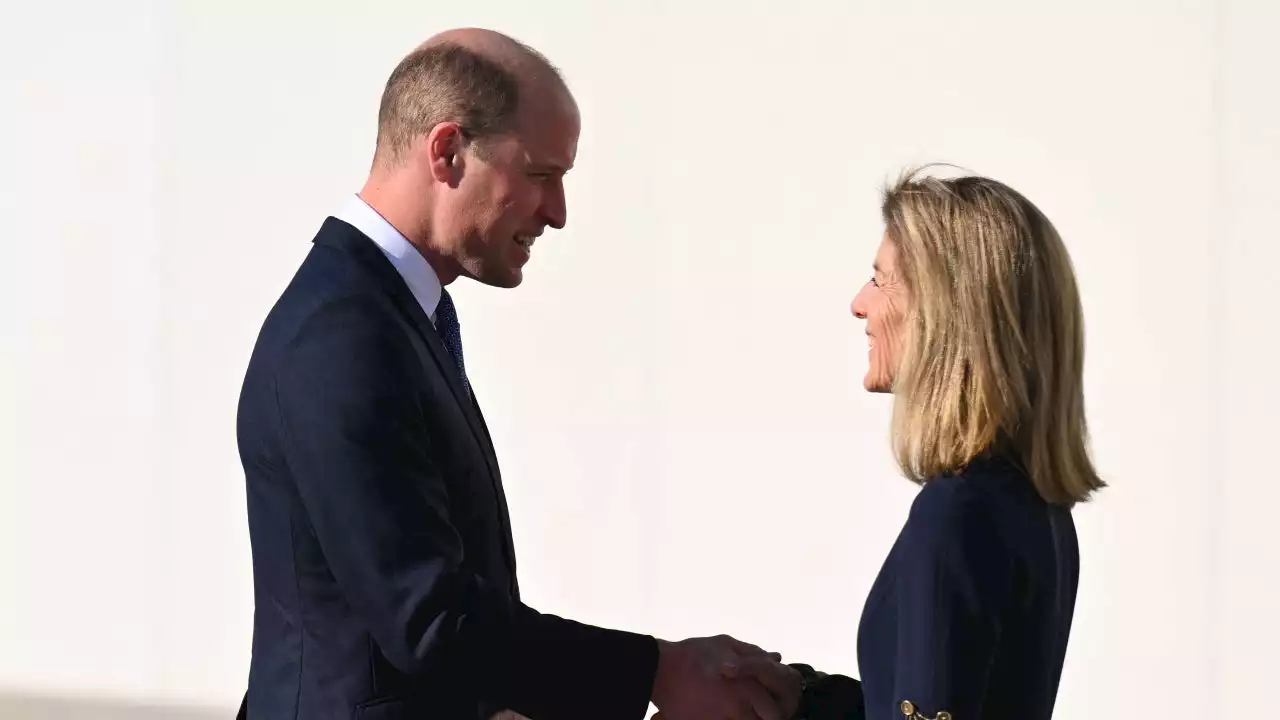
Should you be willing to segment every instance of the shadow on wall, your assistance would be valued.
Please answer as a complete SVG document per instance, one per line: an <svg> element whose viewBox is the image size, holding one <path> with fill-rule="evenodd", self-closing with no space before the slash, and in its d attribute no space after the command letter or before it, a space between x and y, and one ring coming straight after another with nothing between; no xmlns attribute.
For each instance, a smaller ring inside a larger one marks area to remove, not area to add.
<svg viewBox="0 0 1280 720"><path fill-rule="evenodd" d="M4 720L234 720L237 708L226 710L131 703L127 701L90 698L64 698L6 692L0 692L0 717Z"/></svg>
<svg viewBox="0 0 1280 720"><path fill-rule="evenodd" d="M223 711L207 708L138 704L117 700L102 700L91 698L62 698L7 692L0 692L0 720L234 720L238 707ZM529 719L510 711L495 714L490 720L527 720Z"/></svg>

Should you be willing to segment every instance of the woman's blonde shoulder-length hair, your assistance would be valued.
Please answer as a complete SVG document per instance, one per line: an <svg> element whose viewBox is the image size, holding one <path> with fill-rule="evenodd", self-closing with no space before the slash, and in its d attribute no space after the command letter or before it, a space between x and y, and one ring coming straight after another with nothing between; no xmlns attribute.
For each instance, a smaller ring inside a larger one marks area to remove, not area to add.
<svg viewBox="0 0 1280 720"><path fill-rule="evenodd" d="M1084 331L1082 310L1070 256L1054 226L1033 203L1006 185L985 177L940 178L923 175L923 169L912 169L886 189L882 209L888 239L896 246L900 273L910 296L901 356L894 381L893 445L895 457L907 477L917 482L960 471L977 457L991 452L1017 464L1046 502L1070 508L1104 486L1090 461L1083 392Z"/></svg>

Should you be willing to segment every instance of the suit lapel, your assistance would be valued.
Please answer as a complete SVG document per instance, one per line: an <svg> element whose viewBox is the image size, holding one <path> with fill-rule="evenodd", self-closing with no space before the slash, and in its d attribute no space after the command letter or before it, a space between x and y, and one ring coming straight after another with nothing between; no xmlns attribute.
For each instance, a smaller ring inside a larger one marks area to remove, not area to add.
<svg viewBox="0 0 1280 720"><path fill-rule="evenodd" d="M409 317L429 350L440 372L445 379L485 457L490 472L495 481L500 477L495 452L476 405L463 386L453 359L445 347L435 327L404 281L374 243L353 227L335 218L327 218L314 242L343 250L354 256L361 265L375 274L381 286L388 291L400 311ZM507 509L502 501L504 514Z"/></svg>
<svg viewBox="0 0 1280 720"><path fill-rule="evenodd" d="M464 387L453 358L445 347L434 325L399 274L373 242L357 229L346 223L331 217L325 221L314 242L342 250L350 254L364 267L374 274L380 286L387 290L396 305L412 322L428 349L439 371L446 381L485 457L504 530L503 544L509 571L512 596L519 600L519 589L516 577L516 564L510 518L494 446L473 391L469 394Z"/></svg>
<svg viewBox="0 0 1280 720"><path fill-rule="evenodd" d="M513 538L511 531L511 521L499 470L497 470L496 453L485 421L478 402L475 398L473 385L472 405L487 443L487 452L493 457L494 479L494 489L497 500L503 526L506 530L504 543L510 574L512 594L515 599L520 600L519 589L516 574L516 563Z"/></svg>

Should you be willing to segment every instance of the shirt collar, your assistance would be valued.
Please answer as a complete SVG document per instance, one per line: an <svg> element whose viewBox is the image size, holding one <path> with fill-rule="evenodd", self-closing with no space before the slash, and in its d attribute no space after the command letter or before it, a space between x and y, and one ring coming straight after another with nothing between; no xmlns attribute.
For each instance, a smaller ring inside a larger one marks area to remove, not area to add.
<svg viewBox="0 0 1280 720"><path fill-rule="evenodd" d="M380 249L403 279L426 314L435 322L435 315L442 291L438 276L422 254L409 242L405 236L360 197L356 195L351 198L336 216L340 220L347 222L372 240Z"/></svg>

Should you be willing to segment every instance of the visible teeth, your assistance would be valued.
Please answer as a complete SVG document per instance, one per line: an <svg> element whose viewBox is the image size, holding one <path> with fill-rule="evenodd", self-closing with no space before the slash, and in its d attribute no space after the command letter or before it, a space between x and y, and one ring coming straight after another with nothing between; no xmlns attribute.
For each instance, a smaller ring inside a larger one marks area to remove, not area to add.
<svg viewBox="0 0 1280 720"><path fill-rule="evenodd" d="M536 238L532 236L524 235L520 235L516 237L516 241L520 244L526 248L531 248Z"/></svg>

